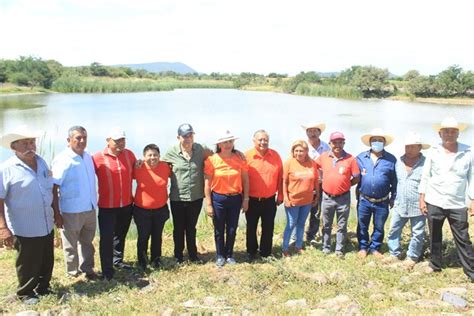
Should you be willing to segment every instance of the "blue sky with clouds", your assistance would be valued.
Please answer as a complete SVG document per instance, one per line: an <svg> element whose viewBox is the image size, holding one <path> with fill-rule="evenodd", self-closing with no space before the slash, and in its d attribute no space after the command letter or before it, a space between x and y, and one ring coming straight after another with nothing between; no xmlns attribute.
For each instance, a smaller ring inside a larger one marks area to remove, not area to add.
<svg viewBox="0 0 474 316"><path fill-rule="evenodd" d="M441 1L409 0L388 1L374 0L333 0L329 1L301 0L288 1L248 0L233 1L223 0L91 0L0 0L0 58L15 59L22 55L31 55L56 60L67 66L86 65L96 61L105 64L138 63L161 61L183 62L200 72L253 72L265 74L272 72L295 74L301 71L338 71L354 65L372 65L388 69L394 74L402 74L411 69L417 69L423 74L436 74L456 63L466 70L474 70L474 41L472 40L474 0Z"/></svg>

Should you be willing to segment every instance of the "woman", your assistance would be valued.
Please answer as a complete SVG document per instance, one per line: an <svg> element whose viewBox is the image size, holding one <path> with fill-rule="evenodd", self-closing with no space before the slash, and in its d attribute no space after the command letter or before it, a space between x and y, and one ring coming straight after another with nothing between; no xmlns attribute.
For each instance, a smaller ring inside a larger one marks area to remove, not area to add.
<svg viewBox="0 0 474 316"><path fill-rule="evenodd" d="M282 250L285 257L289 257L289 243L292 231L296 226L296 247L297 253L303 253L303 242L304 228L306 220L312 205L316 205L319 197L318 172L315 162L308 157L308 146L305 141L301 140L293 142L291 149L291 157L284 163L283 170L283 191L285 210L287 218L287 223L284 232Z"/></svg>
<svg viewBox="0 0 474 316"><path fill-rule="evenodd" d="M232 264L237 263L233 257L233 250L239 218L240 208L245 212L248 208L248 204L249 200L248 193L249 184L248 179L248 167L246 161L241 158L235 151L234 146L234 140L238 139L227 130L216 142L216 153L205 160L205 165L204 169L205 177L205 194L207 206L207 214L213 218L217 258L216 259L216 265L221 268L225 263Z"/></svg>
<svg viewBox="0 0 474 316"><path fill-rule="evenodd" d="M162 233L164 225L169 217L169 211L167 203L168 198L167 187L171 171L167 163L160 161L160 151L158 146L154 144L148 144L143 151L143 159L144 163L138 168L134 169L134 177L137 183L133 215L137 228L138 235L137 246L137 255L139 266L145 270L149 261L152 267L157 268L160 266L160 262L162 241ZM151 235L151 256L148 262L148 241Z"/></svg>
<svg viewBox="0 0 474 316"><path fill-rule="evenodd" d="M203 172L205 159L212 154L211 150L199 144L194 142L194 130L190 124L184 123L178 127L178 144L170 148L162 159L170 165L172 170L170 194L170 202L173 224L174 255L178 264L184 263L183 254L186 239L187 251L191 262L200 263L202 262L198 256L196 244L196 226L202 206L204 194L204 176Z"/></svg>

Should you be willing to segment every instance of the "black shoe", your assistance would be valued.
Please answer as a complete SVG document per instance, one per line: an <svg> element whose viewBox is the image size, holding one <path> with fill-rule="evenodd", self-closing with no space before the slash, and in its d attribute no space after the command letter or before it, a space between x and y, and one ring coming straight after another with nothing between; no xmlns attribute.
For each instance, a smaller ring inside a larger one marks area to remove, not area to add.
<svg viewBox="0 0 474 316"><path fill-rule="evenodd" d="M257 260L257 255L255 254L248 253L248 260L249 262L253 262Z"/></svg>
<svg viewBox="0 0 474 316"><path fill-rule="evenodd" d="M160 260L157 260L153 262L152 263L151 265L153 269L159 269L163 266L162 265Z"/></svg>
<svg viewBox="0 0 474 316"><path fill-rule="evenodd" d="M179 265L183 264L184 262L184 261L183 257L177 257L176 260L176 264Z"/></svg>
<svg viewBox="0 0 474 316"><path fill-rule="evenodd" d="M98 278L101 280L110 281L113 279L113 274L101 274L99 276L98 274Z"/></svg>
<svg viewBox="0 0 474 316"><path fill-rule="evenodd" d="M126 270L132 270L132 266L128 264L121 262L120 263L114 264L114 268L115 267L119 269Z"/></svg>
<svg viewBox="0 0 474 316"><path fill-rule="evenodd" d="M192 256L194 257L190 257L190 261L195 264L202 264L205 262L197 256Z"/></svg>
<svg viewBox="0 0 474 316"><path fill-rule="evenodd" d="M93 272L86 273L85 275L86 279L90 281L94 281L100 279L100 276L99 275L92 271Z"/></svg>

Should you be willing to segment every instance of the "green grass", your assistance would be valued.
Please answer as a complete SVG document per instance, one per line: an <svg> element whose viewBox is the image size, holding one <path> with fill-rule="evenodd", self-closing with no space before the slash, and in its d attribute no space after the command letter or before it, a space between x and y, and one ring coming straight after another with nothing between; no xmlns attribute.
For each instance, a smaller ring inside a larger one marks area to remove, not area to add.
<svg viewBox="0 0 474 316"><path fill-rule="evenodd" d="M354 87L350 86L334 85L310 84L306 83L300 83L297 87L295 93L299 95L311 96L326 97L331 97L349 99L360 99L363 97L361 92Z"/></svg>
<svg viewBox="0 0 474 316"><path fill-rule="evenodd" d="M232 82L209 80L177 80L170 78L166 78L162 80L142 79L105 78L95 77L82 77L70 76L68 77L62 77L58 79L53 83L52 90L64 93L123 93L134 92L157 91L170 91L174 89L187 88L233 88Z"/></svg>
<svg viewBox="0 0 474 316"><path fill-rule="evenodd" d="M214 264L215 250L211 223L202 212L198 227L198 249L206 263L202 265L186 264L178 267L174 265L171 220L167 223L163 237L163 269L142 274L136 271L118 271L113 282L87 282L83 277L73 280L66 278L62 250L55 249L55 266L52 287L60 295L50 295L44 298L33 309L39 311L49 310L55 314L65 310L79 314L85 313L126 315L133 314L159 314L171 309L174 314L187 313L197 314L224 313L242 314L247 312L263 315L273 314L292 315L309 312L321 308L323 301L342 294L347 295L363 314L368 315L390 313L423 314L460 313L453 306L432 304L427 307L416 307L401 297L405 295L412 296L411 300L433 300L439 302L439 289L447 287L462 287L468 290L463 296L472 303L474 299L474 284L469 284L458 264L447 267L441 272L433 275L421 272L426 263L420 263L411 272L385 265L373 258L361 259L356 256L355 219L351 217L346 259L341 260L332 255L326 256L322 254L320 245L317 249L309 247L303 255L282 259L280 255L280 248L284 223L277 223L274 239L274 259L252 263L245 262L245 223L240 224L234 253L239 264L218 269ZM16 291L16 276L14 270L15 251L0 250L0 313L14 313L31 308L7 297ZM126 245L126 261L136 263L135 231L131 228ZM446 226L446 254L452 263L457 261L451 236ZM307 307L296 311L283 306L289 299L306 299ZM343 313L350 303L339 308L325 309L325 313ZM99 270L99 258L96 252L96 266ZM404 246L406 250L407 231L405 231ZM189 308L183 304L191 300L195 302L188 302ZM98 236L94 242L98 246ZM474 223L471 216L471 228Z"/></svg>

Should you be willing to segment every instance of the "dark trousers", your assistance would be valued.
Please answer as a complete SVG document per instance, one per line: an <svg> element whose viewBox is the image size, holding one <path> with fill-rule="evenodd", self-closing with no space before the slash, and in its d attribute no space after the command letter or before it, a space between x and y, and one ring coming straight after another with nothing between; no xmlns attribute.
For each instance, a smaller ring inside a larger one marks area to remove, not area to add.
<svg viewBox="0 0 474 316"><path fill-rule="evenodd" d="M271 255L272 249L272 244L274 228L274 221L276 213L276 205L275 196L259 201L258 199L250 197L248 210L245 214L247 222L246 241L247 253L251 255L255 255L258 249L257 234L257 230L259 219L261 219L261 225L262 229L260 241L260 255L263 257L267 257Z"/></svg>
<svg viewBox="0 0 474 316"><path fill-rule="evenodd" d="M433 269L438 271L441 270L442 264L442 228L445 220L447 217L456 246L459 258L463 267L464 272L470 279L474 281L474 254L468 230L469 230L467 210L466 208L458 209L444 209L427 203L428 213L428 221L430 233L430 248L431 256L430 265Z"/></svg>
<svg viewBox="0 0 474 316"><path fill-rule="evenodd" d="M185 245L185 238L186 240L186 245L189 257L192 259L197 258L196 235L196 227L200 212L202 207L203 199L199 199L197 200L188 202L186 201L170 201L173 222L174 256L178 259L182 259Z"/></svg>
<svg viewBox="0 0 474 316"><path fill-rule="evenodd" d="M134 205L133 214L134 221L137 227L138 238L137 241L137 256L138 262L141 267L146 268L148 262L155 264L159 264L161 255L162 243L162 234L165 223L169 218L169 211L168 206L166 203L164 206L158 209L144 209ZM151 246L150 244L151 253L150 260L148 260L148 243L151 236Z"/></svg>
<svg viewBox="0 0 474 316"><path fill-rule="evenodd" d="M240 195L227 196L212 192L212 201L214 212L213 220L214 226L214 235L215 239L217 256L227 257L228 258L233 256L233 251L240 212L242 204L242 196Z"/></svg>
<svg viewBox="0 0 474 316"><path fill-rule="evenodd" d="M16 264L16 269L19 285L16 293L19 298L26 298L38 294L40 295L46 292L49 288L51 278L54 264L54 230L50 234L40 237L27 237L15 236L15 242L14 246L17 251Z"/></svg>
<svg viewBox="0 0 474 316"><path fill-rule="evenodd" d="M99 221L100 239L99 248L102 272L105 276L111 277L114 273L113 265L123 262L125 243L125 239L129 229L132 217L133 206L131 205L119 208L99 208L98 223Z"/></svg>
<svg viewBox="0 0 474 316"><path fill-rule="evenodd" d="M320 224L321 220L320 221L321 213L321 205L322 199L319 199L318 203L316 206L312 206L310 211L309 218L309 224L308 228L306 232L306 237L307 241L309 241L314 240L320 228ZM322 192L322 186L320 183L320 192Z"/></svg>
<svg viewBox="0 0 474 316"><path fill-rule="evenodd" d="M370 252L379 251L383 243L384 233L384 226L389 214L389 202L388 200L381 202L374 203L367 200L361 196L358 203L357 214L358 214L357 237L359 244L359 250L365 250ZM373 223L374 229L372 234L369 239L369 228L372 216L373 214Z"/></svg>

